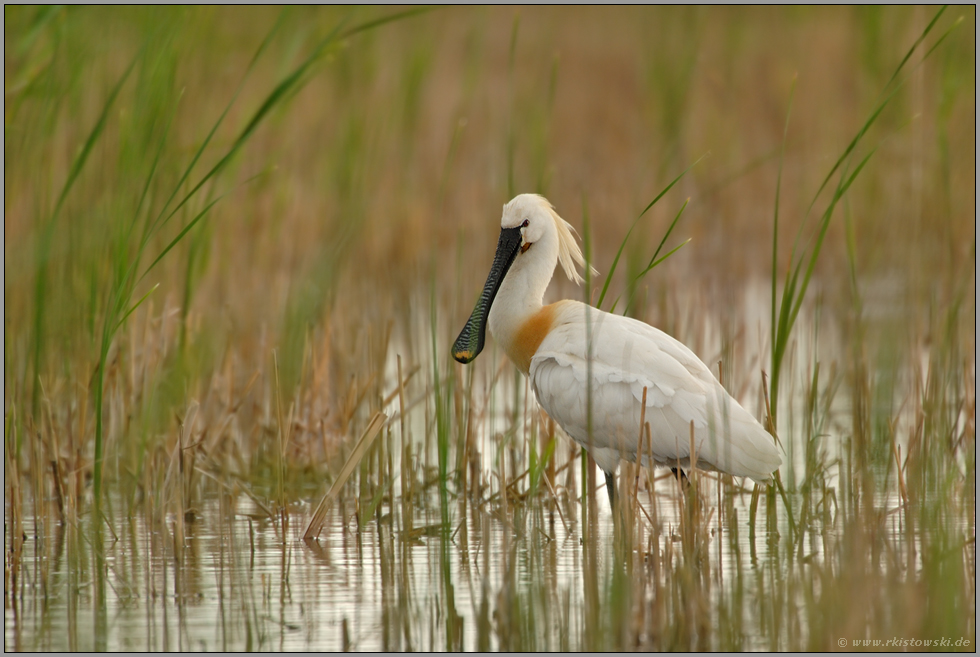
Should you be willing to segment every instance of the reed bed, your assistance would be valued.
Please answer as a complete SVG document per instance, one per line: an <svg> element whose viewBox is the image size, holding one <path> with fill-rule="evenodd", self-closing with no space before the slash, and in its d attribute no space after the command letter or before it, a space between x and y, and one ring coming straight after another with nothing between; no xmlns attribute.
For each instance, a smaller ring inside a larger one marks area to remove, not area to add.
<svg viewBox="0 0 980 657"><path fill-rule="evenodd" d="M9 8L5 10L5 273L4 277L5 647L9 650L869 650L904 649L975 650L975 351L976 313L975 12L967 8L439 8ZM493 343L471 367L456 365L448 351L491 262L499 205L525 190L545 194L582 234L597 274L582 290L556 278L548 295L581 298L651 322L689 345L780 440L786 463L770 487L695 470L685 490L668 474L621 464L617 510L610 509L590 461L537 406L526 382Z"/></svg>

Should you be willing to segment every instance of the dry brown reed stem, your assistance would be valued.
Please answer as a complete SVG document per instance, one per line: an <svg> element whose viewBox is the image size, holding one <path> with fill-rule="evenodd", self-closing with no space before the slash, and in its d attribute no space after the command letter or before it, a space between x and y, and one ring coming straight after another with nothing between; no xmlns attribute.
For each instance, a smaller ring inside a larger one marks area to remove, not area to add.
<svg viewBox="0 0 980 657"><path fill-rule="evenodd" d="M692 420L689 425L690 447L690 465L692 473L696 470L697 460L695 437L695 432L694 421Z"/></svg>
<svg viewBox="0 0 980 657"><path fill-rule="evenodd" d="M316 539L322 530L324 520L330 504L336 497L371 445L388 418L386 414L380 411L375 414L358 440L343 466L340 473L318 505L303 535L303 540L310 541Z"/></svg>
<svg viewBox="0 0 980 657"><path fill-rule="evenodd" d="M8 417L7 433L5 445L5 477L7 485L9 500L6 505L8 516L7 522L9 529L5 534L10 543L5 550L5 604L17 610L17 599L19 575L23 545L22 508L20 470L15 466L16 458L13 452L16 441L16 436L11 436L14 424L12 417Z"/></svg>
<svg viewBox="0 0 980 657"><path fill-rule="evenodd" d="M184 505L183 456L183 438L186 415L184 419L177 417L178 427L177 442L168 473L168 480L172 481L169 475L175 472L176 483L172 485L176 490L177 511L174 522L174 543L175 555L179 562L182 556L182 548L185 536L184 517L185 510ZM107 525L111 526L107 518Z"/></svg>
<svg viewBox="0 0 980 657"><path fill-rule="evenodd" d="M641 411L638 441L636 449L636 462L637 466L632 494L632 515L635 519L636 513L636 507L639 506L638 494L640 474L642 470L642 460L644 440L643 441L646 424L645 417L648 393L648 389L645 385L642 392L641 407ZM653 468L652 459L649 464Z"/></svg>
<svg viewBox="0 0 980 657"><path fill-rule="evenodd" d="M421 365L415 365L403 379L401 375L400 356L398 357L399 365L398 371L399 375L399 383L395 390L394 390L386 396L382 402L382 407L385 407L393 401L396 397L401 398L404 389L410 379L421 369Z"/></svg>
<svg viewBox="0 0 980 657"><path fill-rule="evenodd" d="M903 466L901 459L901 448L893 439L891 443L892 452L896 466L896 470L900 496L902 500L903 506L908 505L908 495L904 479Z"/></svg>
<svg viewBox="0 0 980 657"><path fill-rule="evenodd" d="M286 506L284 485L285 473L285 448L287 440L285 424L282 412L281 389L278 360L278 355L274 349L273 356L275 373L276 393L276 407L278 423L277 476L277 499L280 523L282 531L281 541L285 544L288 525L288 512ZM292 404L290 410L290 423L291 425Z"/></svg>
<svg viewBox="0 0 980 657"><path fill-rule="evenodd" d="M549 479L547 473L545 473L542 478L545 482L548 489L552 496L553 500L561 521L565 529L566 533L570 531L567 523L565 520L557 494L552 483Z"/></svg>

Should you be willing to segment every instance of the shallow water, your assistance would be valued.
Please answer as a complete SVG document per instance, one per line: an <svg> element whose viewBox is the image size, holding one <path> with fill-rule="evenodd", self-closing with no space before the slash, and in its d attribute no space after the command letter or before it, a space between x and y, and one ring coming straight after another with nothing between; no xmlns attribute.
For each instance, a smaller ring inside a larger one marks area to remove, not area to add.
<svg viewBox="0 0 980 657"><path fill-rule="evenodd" d="M579 618L591 603L585 590L590 585L601 590L609 584L616 557L614 524L603 492L589 537L583 539L581 519L574 512L563 522L554 506L536 504L529 515L517 504L504 519L502 504L475 509L462 502L450 502L447 536L443 535L437 494L413 509L412 530L396 530L389 511L359 527L350 501L330 514L319 541L308 544L299 539L304 518L294 515L284 543L277 523L253 517L261 512L248 501L231 506L231 500L209 499L186 526L183 547L175 551L175 517L166 518L166 529L152 528L141 514L116 526L117 541L105 532L104 611L99 612L90 545L83 535L56 537L47 547L29 538L24 551L39 550L34 583L26 582L16 605L5 609L5 646L14 650L419 650L504 648L489 627L494 626L498 593L509 584L529 595L529 613L548 607L567 611L535 619L537 649L581 648ZM708 549L717 561L720 590L740 571L740 560L751 553L763 563L768 555L764 530L751 543L745 530L739 536L740 557L718 527ZM663 523L674 532L680 523L680 495L662 491L657 504ZM741 517L748 517L748 494L735 500ZM680 538L675 534L659 538L661 552ZM677 490L674 480L657 481L658 490ZM638 500L650 509L652 496L641 492Z"/></svg>

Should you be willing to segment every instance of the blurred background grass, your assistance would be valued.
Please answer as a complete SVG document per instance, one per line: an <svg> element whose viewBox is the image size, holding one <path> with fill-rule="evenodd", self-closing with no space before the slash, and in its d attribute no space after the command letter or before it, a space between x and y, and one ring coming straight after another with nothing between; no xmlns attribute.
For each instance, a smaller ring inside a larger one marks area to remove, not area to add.
<svg viewBox="0 0 980 657"><path fill-rule="evenodd" d="M784 166L782 253L787 253L811 194L877 99L886 77L933 13L921 8L799 9L500 9L442 9L357 35L331 46L199 201L226 195L138 291L160 282L155 308L177 308L182 324L192 323L193 378L205 376L217 355L231 349L248 362L264 362L271 347L283 347L290 382L305 328L351 324L340 316L382 319L431 278L442 300L467 306L489 259L499 206L517 192L543 192L573 224L579 224L583 195L592 211L597 265L601 273L633 218L669 179L705 155L630 244L634 270L650 249L653 231L689 196L692 200L680 230L694 239L670 275L731 293L748 277L767 277L776 167L792 78L799 77ZM140 9L11 7L5 14L5 252L6 404L32 384L31 343L41 342L40 379L65 375L84 383L117 237L132 219L156 148L164 142L153 203L174 183L240 85L250 60L272 25L281 22L197 168L203 173L221 156L267 93L344 17L363 21L384 13L369 9ZM939 54L917 69L867 139L880 150L848 199L862 281L913 305L949 292L972 267L975 205L975 53L972 10L965 8L966 20ZM35 243L51 215L72 163L115 84L132 62L136 63L58 217L47 262L38 262ZM835 221L821 272L844 270L843 223ZM39 302L47 307L39 336L28 321ZM42 267L50 273L42 299L33 281ZM190 206L174 222L186 222L197 213ZM158 251L179 228L159 236Z"/></svg>

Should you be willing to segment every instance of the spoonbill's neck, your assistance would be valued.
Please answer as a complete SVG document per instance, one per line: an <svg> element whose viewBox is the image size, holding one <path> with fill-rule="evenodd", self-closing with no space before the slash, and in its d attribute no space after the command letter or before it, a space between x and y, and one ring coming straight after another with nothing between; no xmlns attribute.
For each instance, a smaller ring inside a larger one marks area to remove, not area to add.
<svg viewBox="0 0 980 657"><path fill-rule="evenodd" d="M490 310L488 322L490 331L496 341L501 345L518 367L526 373L530 355L523 353L529 345L522 347L529 324L541 323L533 321L542 314L544 294L553 275L557 262L557 242L551 239L545 239L533 244L525 253L519 253L503 280Z"/></svg>

